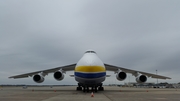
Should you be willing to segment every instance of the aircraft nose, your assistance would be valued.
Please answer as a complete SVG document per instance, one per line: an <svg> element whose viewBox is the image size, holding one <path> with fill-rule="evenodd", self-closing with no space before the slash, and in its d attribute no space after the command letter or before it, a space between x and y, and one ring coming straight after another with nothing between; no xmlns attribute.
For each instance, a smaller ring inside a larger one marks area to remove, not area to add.
<svg viewBox="0 0 180 101"><path fill-rule="evenodd" d="M94 65L94 61L92 60L88 60L86 61L87 65L87 66L91 66Z"/></svg>

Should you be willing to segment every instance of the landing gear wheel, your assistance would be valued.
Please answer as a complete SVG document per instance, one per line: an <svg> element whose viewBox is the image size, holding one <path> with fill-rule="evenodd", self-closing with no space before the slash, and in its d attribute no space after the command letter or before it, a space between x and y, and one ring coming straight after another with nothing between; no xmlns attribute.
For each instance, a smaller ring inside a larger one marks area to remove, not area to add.
<svg viewBox="0 0 180 101"><path fill-rule="evenodd" d="M89 87L87 87L87 92L89 92Z"/></svg>
<svg viewBox="0 0 180 101"><path fill-rule="evenodd" d="M98 91L99 90L100 91L104 91L104 87L99 87Z"/></svg>
<svg viewBox="0 0 180 101"><path fill-rule="evenodd" d="M79 87L80 92L82 89L82 87Z"/></svg>
<svg viewBox="0 0 180 101"><path fill-rule="evenodd" d="M96 93L97 91L97 87L96 86L94 90L95 90Z"/></svg>
<svg viewBox="0 0 180 101"><path fill-rule="evenodd" d="M83 92L87 91L86 90L84 86L83 88Z"/></svg>
<svg viewBox="0 0 180 101"><path fill-rule="evenodd" d="M77 91L81 91L82 89L82 87L77 87L76 89Z"/></svg>
<svg viewBox="0 0 180 101"><path fill-rule="evenodd" d="M93 88L92 86L91 91L94 91L94 87Z"/></svg>

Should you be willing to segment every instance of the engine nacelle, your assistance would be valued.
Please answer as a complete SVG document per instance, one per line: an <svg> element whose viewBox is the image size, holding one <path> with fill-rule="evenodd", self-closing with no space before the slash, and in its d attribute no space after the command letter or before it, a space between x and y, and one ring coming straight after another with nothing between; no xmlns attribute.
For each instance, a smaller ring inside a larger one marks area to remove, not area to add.
<svg viewBox="0 0 180 101"><path fill-rule="evenodd" d="M42 83L44 80L44 76L40 75L41 74L37 74L33 76L33 80L37 83Z"/></svg>
<svg viewBox="0 0 180 101"><path fill-rule="evenodd" d="M139 83L145 83L147 81L147 77L144 75L140 75L136 78L136 82Z"/></svg>
<svg viewBox="0 0 180 101"><path fill-rule="evenodd" d="M122 72L118 72L116 76L116 78L120 81L124 81L122 80L126 79L127 75L126 73L121 71Z"/></svg>
<svg viewBox="0 0 180 101"><path fill-rule="evenodd" d="M54 74L54 78L59 81L63 79L64 79L64 73L63 75L62 71L56 71Z"/></svg>

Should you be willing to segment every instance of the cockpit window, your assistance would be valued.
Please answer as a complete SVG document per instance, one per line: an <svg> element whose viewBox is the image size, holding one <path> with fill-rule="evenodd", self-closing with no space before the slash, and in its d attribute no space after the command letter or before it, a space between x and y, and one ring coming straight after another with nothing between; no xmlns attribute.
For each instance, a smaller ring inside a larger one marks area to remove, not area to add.
<svg viewBox="0 0 180 101"><path fill-rule="evenodd" d="M84 53L97 53L94 51L87 51Z"/></svg>

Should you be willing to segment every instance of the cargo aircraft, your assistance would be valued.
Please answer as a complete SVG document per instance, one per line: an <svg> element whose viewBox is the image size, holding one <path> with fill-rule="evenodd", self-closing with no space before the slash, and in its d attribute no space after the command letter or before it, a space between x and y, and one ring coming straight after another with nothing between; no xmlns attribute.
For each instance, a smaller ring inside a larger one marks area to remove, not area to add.
<svg viewBox="0 0 180 101"><path fill-rule="evenodd" d="M105 81L106 77L108 77L111 75L106 75L106 71L113 71L116 75L116 79L120 81L122 81L126 79L127 75L127 73L129 73L136 77L136 82L139 83L144 83L146 82L148 77L160 79L171 79L171 78L164 76L153 74L135 70L133 70L117 66L114 66L109 64L103 63L97 55L95 51L91 50L87 50L89 51L86 51L80 60L76 63L70 65L62 66L50 69L33 72L19 75L8 77L11 78L17 79L19 78L23 78L32 77L33 79L36 83L41 83L45 80L44 77L50 73L54 73L54 78L59 81L64 79L64 74L68 71L74 71L74 75L70 75L70 76L75 78L75 79L78 83L78 88L77 86L76 90L83 90L83 92L87 92L90 90L97 92L99 89L99 91L103 91L105 89L102 87L103 83L101 82Z"/></svg>

